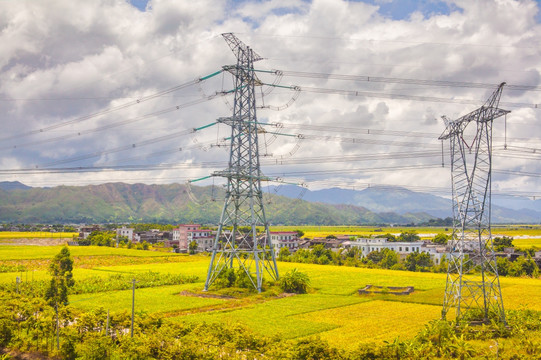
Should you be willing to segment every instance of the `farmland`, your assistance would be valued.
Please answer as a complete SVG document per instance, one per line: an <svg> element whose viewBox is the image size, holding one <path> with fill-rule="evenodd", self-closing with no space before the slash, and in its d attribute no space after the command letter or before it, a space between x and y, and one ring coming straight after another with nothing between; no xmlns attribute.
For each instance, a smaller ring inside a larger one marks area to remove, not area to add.
<svg viewBox="0 0 541 360"><path fill-rule="evenodd" d="M141 288L137 289L135 295L136 311L157 315L172 323L243 324L257 333L266 336L279 336L285 339L300 339L316 335L338 348L351 349L366 343L382 343L396 338L407 339L412 337L430 321L440 317L446 274L399 271L324 265L284 263L279 262L279 269L282 274L296 267L310 276L312 288L308 294L282 297L275 293L233 297L207 296L202 290L209 260L209 256L199 255L190 256L170 253L90 246L92 247L69 247L75 261L74 278L78 281L99 277L105 282L115 274L134 276L151 271L162 274L177 274L197 277L196 281L191 283ZM31 272L5 272L0 274L0 284L13 283L17 276L28 282L48 279L47 263L61 248L57 246L44 247L26 246L0 246L0 264L24 264ZM529 309L541 311L541 279L507 277L500 280L506 309ZM101 308L115 312L131 310L131 290L113 291L71 295L69 299L73 308L89 311ZM414 286L415 292L409 296L381 295L358 295L357 290L368 284L383 286Z"/></svg>
<svg viewBox="0 0 541 360"><path fill-rule="evenodd" d="M365 236L367 237L381 235L389 233L397 235L404 231L416 231L422 239L428 239L433 238L435 234L441 233L452 234L452 227L406 227L402 226L390 227L356 226L273 226L270 231L289 231L302 230L305 236L310 238L317 237L325 237L328 235L348 235ZM541 248L541 225L510 225L508 226L493 226L492 231L493 237L503 236L507 236L516 238L514 242L520 246L537 246Z"/></svg>
<svg viewBox="0 0 541 360"><path fill-rule="evenodd" d="M14 232L11 231L7 232L0 232L0 240L5 239L14 239L33 238L37 238L41 239L46 238L55 238L70 239L74 236L78 236L78 233L68 232Z"/></svg>

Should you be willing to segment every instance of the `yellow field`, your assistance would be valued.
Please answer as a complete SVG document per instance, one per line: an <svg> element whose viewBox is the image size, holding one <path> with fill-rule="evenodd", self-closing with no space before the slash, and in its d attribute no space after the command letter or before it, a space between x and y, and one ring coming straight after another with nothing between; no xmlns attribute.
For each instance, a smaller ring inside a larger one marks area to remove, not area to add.
<svg viewBox="0 0 541 360"><path fill-rule="evenodd" d="M518 248L528 248L535 247L540 249L541 251L541 237L539 238L515 239L513 241L513 245Z"/></svg>
<svg viewBox="0 0 541 360"><path fill-rule="evenodd" d="M439 233L445 233L449 234L452 232L452 228L436 227L384 227L362 226L273 226L270 231L289 231L302 230L304 233L304 237L312 238L317 237L325 237L329 235L354 235L367 237L381 235L388 233L395 234L397 235L404 231L417 231L421 238L429 238Z"/></svg>
<svg viewBox="0 0 541 360"><path fill-rule="evenodd" d="M241 323L258 333L270 336L276 335L288 339L298 339L316 335L339 348L352 349L361 344L375 342L392 341L398 337L402 340L410 339L428 322L440 317L446 278L446 274L399 271L338 266L278 262L279 272L283 274L294 268L308 274L311 280L310 294L282 297L254 294L240 299L203 297L213 293L212 289L207 293L202 292L210 258L203 255L193 256L101 247L70 247L78 266L74 271L74 277L78 282L91 277L99 277L107 281L108 277L115 274L135 274L151 271L163 274L179 274L187 276L196 276L200 279L195 283L163 286L136 290L135 297L136 311L160 314L165 321L199 323ZM529 309L541 311L541 279L502 277L501 283L505 309ZM112 291L69 296L72 307L84 310L102 308L117 312L131 309L132 290ZM0 265L19 260L29 262L45 262L59 251L60 247L42 246L0 246ZM385 295L358 295L357 290L369 284L383 286L415 286L415 292L407 296ZM45 266L36 271L0 273L0 284L13 283L18 275L24 281L45 281L50 278Z"/></svg>
<svg viewBox="0 0 541 360"><path fill-rule="evenodd" d="M405 339L413 337L425 324L441 315L441 306L415 304L409 303L375 300L354 305L312 312L295 316L296 319L335 326L336 328L320 333L321 338L328 341L331 345L339 348L354 349L361 343L377 343L398 337Z"/></svg>
<svg viewBox="0 0 541 360"><path fill-rule="evenodd" d="M71 239L75 236L78 236L79 233L61 232L15 232L5 231L0 233L0 239L19 239L26 238L30 239L37 238L43 239L44 238L67 238Z"/></svg>

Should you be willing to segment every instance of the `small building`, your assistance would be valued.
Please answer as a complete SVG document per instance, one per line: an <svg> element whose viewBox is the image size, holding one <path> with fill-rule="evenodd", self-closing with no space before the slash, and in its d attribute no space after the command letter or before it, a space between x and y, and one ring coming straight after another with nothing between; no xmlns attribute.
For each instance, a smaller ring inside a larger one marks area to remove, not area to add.
<svg viewBox="0 0 541 360"><path fill-rule="evenodd" d="M295 252L299 247L299 240L297 232L293 231L271 231L270 233L271 243L276 253L280 251L281 248L287 248L291 252Z"/></svg>
<svg viewBox="0 0 541 360"><path fill-rule="evenodd" d="M411 253L416 252L425 252L430 255L435 264L439 264L444 254L445 256L445 247L437 245L431 245L425 241L405 242L389 242L387 238L360 238L346 243L348 247L358 247L364 257L373 251L381 251L384 249L394 250L401 258L404 258Z"/></svg>
<svg viewBox="0 0 541 360"><path fill-rule="evenodd" d="M143 242L145 241L153 244L159 242L165 242L170 240L171 233L166 231L161 231L157 229L151 229L150 231L146 231L138 232L134 233L133 238L133 242Z"/></svg>
<svg viewBox="0 0 541 360"><path fill-rule="evenodd" d="M79 227L78 231L79 233L79 239L87 239L90 234L95 231L101 231L101 229L99 225L87 225Z"/></svg>
<svg viewBox="0 0 541 360"><path fill-rule="evenodd" d="M199 224L180 224L177 228L173 229L172 236L172 244L177 245L180 251L185 252L189 251L189 245L193 240L198 244L197 251L206 251L212 248L214 241L214 236L211 230L207 229L202 229L202 226Z"/></svg>
<svg viewBox="0 0 541 360"><path fill-rule="evenodd" d="M127 241L133 241L134 237L134 229L132 228L128 228L124 226L122 228L116 229L116 235L118 239L121 236L125 237L129 240Z"/></svg>

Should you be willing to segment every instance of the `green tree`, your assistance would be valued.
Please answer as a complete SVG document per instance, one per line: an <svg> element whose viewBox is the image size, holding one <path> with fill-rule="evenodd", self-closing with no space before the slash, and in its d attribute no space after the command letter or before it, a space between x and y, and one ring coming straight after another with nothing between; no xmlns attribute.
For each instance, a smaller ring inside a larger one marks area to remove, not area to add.
<svg viewBox="0 0 541 360"><path fill-rule="evenodd" d="M511 237L504 236L502 237L495 237L493 240L493 244L495 251L503 251L505 247L506 248L513 247L515 246L512 244L513 238Z"/></svg>
<svg viewBox="0 0 541 360"><path fill-rule="evenodd" d="M368 260L372 261L375 264L379 264L382 259L383 259L384 255L383 251L373 251L366 255Z"/></svg>
<svg viewBox="0 0 541 360"><path fill-rule="evenodd" d="M406 257L405 262L405 266L407 270L412 271L426 271L428 268L433 266L433 262L428 253L424 252L412 252Z"/></svg>
<svg viewBox="0 0 541 360"><path fill-rule="evenodd" d="M420 238L417 232L413 230L409 231L404 231L397 237L397 241L406 242L411 242L418 241L421 239Z"/></svg>
<svg viewBox="0 0 541 360"><path fill-rule="evenodd" d="M510 261L506 258L498 257L496 260L498 274L502 276L507 276L509 273L510 265Z"/></svg>
<svg viewBox="0 0 541 360"><path fill-rule="evenodd" d="M389 269L393 267L394 265L399 263L399 259L398 254L394 251L390 249L385 249L382 251L384 255L379 265L383 268Z"/></svg>
<svg viewBox="0 0 541 360"><path fill-rule="evenodd" d="M198 246L198 243L194 240L192 240L189 245L189 249L188 249L190 254L195 254L197 250Z"/></svg>
<svg viewBox="0 0 541 360"><path fill-rule="evenodd" d="M288 248L286 247L281 247L278 256L278 260L283 261L288 258L291 254Z"/></svg>
<svg viewBox="0 0 541 360"><path fill-rule="evenodd" d="M447 243L450 238L450 236L441 232L434 237L433 242L439 244L443 245L447 244Z"/></svg>
<svg viewBox="0 0 541 360"><path fill-rule="evenodd" d="M326 249L324 245L322 244L318 244L313 246L311 251L313 256L318 259L323 258L327 258L328 262L325 263L331 262L332 258L332 252L330 249Z"/></svg>
<svg viewBox="0 0 541 360"><path fill-rule="evenodd" d="M303 232L305 231L299 230L295 230L297 234L297 236L299 239L303 237L305 233Z"/></svg>
<svg viewBox="0 0 541 360"><path fill-rule="evenodd" d="M378 235L373 238L384 238L388 240L390 242L394 242L398 241L395 235L389 233L385 233L387 234Z"/></svg>
<svg viewBox="0 0 541 360"><path fill-rule="evenodd" d="M520 257L516 260L512 262L509 268L509 275L514 276L531 276L535 277L539 275L539 269L537 265L529 255L528 258Z"/></svg>
<svg viewBox="0 0 541 360"><path fill-rule="evenodd" d="M49 286L46 291L45 298L51 306L55 306L58 304L64 304L68 302L68 288L73 286L75 283L73 279L73 260L67 246L64 246L57 255L56 254L49 266L49 271L52 277Z"/></svg>
<svg viewBox="0 0 541 360"><path fill-rule="evenodd" d="M89 240L93 246L113 246L117 243L116 242L115 238L117 234L111 231L104 232L98 231L94 231L88 236L87 240Z"/></svg>

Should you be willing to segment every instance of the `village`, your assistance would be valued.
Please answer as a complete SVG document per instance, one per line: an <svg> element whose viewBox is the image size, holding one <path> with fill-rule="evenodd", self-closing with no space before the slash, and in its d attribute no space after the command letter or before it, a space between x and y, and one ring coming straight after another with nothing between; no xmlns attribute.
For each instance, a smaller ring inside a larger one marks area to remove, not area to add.
<svg viewBox="0 0 541 360"><path fill-rule="evenodd" d="M270 241L277 256L281 253L293 254L300 249L310 250L319 245L336 253L354 248L359 257L366 257L372 252L381 252L390 250L396 253L401 261L413 253L424 253L428 254L434 265L440 265L455 244L455 240L441 241L442 237L450 238L444 234L440 234L433 239L427 239L421 240L414 231L406 231L396 237L392 234L378 235L374 237L362 237L352 234L329 235L325 237L304 237L303 231L270 231ZM199 224L181 224L168 231L154 229L140 231L124 226L115 229L116 241L127 241L133 244L142 244L159 245L178 253L198 253L211 252L217 233L217 229ZM529 255L536 263L541 268L541 251L530 252L517 250L512 244L512 239L504 237L504 245L499 246L495 254L497 258L507 259L511 262ZM93 233L103 231L101 225L80 226L78 240L85 240ZM467 241L462 251L466 254L475 252L476 245L475 241ZM72 241L69 245L79 245L79 241ZM222 230L226 233L231 230ZM262 239L266 235L260 235Z"/></svg>

